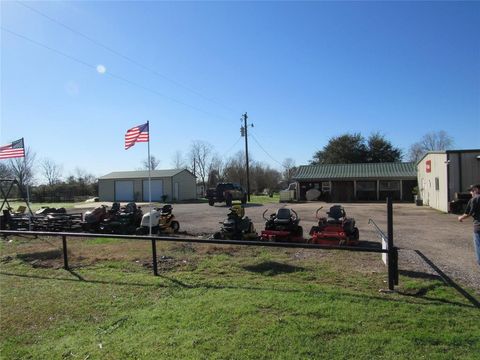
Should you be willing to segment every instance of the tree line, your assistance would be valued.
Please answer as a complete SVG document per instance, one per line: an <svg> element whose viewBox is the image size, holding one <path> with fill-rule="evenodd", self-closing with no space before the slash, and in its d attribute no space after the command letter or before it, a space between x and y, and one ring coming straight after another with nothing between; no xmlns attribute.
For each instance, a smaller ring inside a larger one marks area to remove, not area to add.
<svg viewBox="0 0 480 360"><path fill-rule="evenodd" d="M322 149L314 152L310 164L398 162L405 158L410 161L418 161L426 152L450 149L454 140L444 131L426 133L421 139L410 146L406 155L383 135L377 132L365 137L359 133L348 133L332 137ZM98 184L95 176L82 169L75 169L74 173L66 177L62 177L63 167L50 159L43 159L37 162L36 155L31 149L27 147L25 160L20 158L0 162L0 179L17 179L23 190L27 184L31 187L31 194L34 201L50 202L65 201L72 201L77 197L97 196L98 192ZM192 142L186 153L178 150L172 156L170 167L189 170L197 176L197 180L204 188L215 187L218 182L236 182L245 187L247 182L245 153L240 151L226 159L218 154L210 143L198 140ZM260 193L267 190L271 192L284 188L292 181L297 168L293 158L285 158L279 171L267 164L257 161L249 153L250 163L250 188L252 193ZM153 155L141 162L139 169L157 169L161 163L159 159ZM44 180L39 185L34 181L40 175Z"/></svg>

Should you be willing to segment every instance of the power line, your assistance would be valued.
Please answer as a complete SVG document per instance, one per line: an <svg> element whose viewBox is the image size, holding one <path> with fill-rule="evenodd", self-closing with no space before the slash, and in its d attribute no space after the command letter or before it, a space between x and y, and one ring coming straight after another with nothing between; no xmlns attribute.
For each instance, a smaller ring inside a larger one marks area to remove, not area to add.
<svg viewBox="0 0 480 360"><path fill-rule="evenodd" d="M270 159L277 163L281 166L283 167L283 164L276 160L269 152L264 149L262 145L260 145L259 140L258 142L256 138L252 133L251 135L253 139L256 143Z"/></svg>
<svg viewBox="0 0 480 360"><path fill-rule="evenodd" d="M238 143L241 139L242 137L240 136L235 142L227 151L223 153L223 156L226 157L229 152L230 154L230 152Z"/></svg>
<svg viewBox="0 0 480 360"><path fill-rule="evenodd" d="M227 105L221 103L216 100L206 96L194 89L164 75L149 67L128 56L123 54L85 34L69 26L58 20L53 18L37 9L28 5L21 1L17 1L18 4L26 8L27 8L41 16L83 38L102 48L119 57L157 76L174 84L179 87L183 88L200 97L223 107L233 112L239 113Z"/></svg>
<svg viewBox="0 0 480 360"><path fill-rule="evenodd" d="M229 120L229 119L219 115L216 115L184 102L164 94L154 89L150 88L118 75L111 72L106 72L105 75L106 75L142 89L146 91L162 97L179 104L193 109L197 111L201 112L209 116L212 116L220 118L224 120ZM61 51L39 42L28 37L24 35L17 33L2 26L0 26L0 29L10 34L15 36L51 51L59 55L81 64L85 66L96 70L96 66L88 63L82 60L65 53Z"/></svg>

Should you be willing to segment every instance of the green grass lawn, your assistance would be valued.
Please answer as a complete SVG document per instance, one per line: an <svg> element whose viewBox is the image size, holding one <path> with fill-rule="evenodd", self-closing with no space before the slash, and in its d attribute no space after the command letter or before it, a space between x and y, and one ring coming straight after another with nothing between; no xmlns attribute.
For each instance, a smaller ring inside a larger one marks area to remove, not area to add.
<svg viewBox="0 0 480 360"><path fill-rule="evenodd" d="M391 294L378 292L386 287L386 272L377 254L216 246L212 245L158 244L160 276L154 277L151 273L149 242L105 240L69 240L71 272L62 269L61 247L57 239L17 239L11 242L0 241L0 312L1 316L0 349L1 359L329 359L477 359L480 352L480 311L438 279L418 274L400 277L399 292Z"/></svg>
<svg viewBox="0 0 480 360"><path fill-rule="evenodd" d="M278 193L274 193L272 197L264 195L251 195L251 203L263 204L274 203L279 203L279 201L280 197Z"/></svg>
<svg viewBox="0 0 480 360"><path fill-rule="evenodd" d="M84 202L77 203L73 202L64 202L60 203L30 203L30 207L33 212L43 207L50 207L59 208L64 207L62 208L68 209L75 208L73 207L77 204L83 204ZM10 206L15 210L20 206L26 206L25 202L19 202L15 201L13 202L9 202ZM91 205L94 206L94 204Z"/></svg>

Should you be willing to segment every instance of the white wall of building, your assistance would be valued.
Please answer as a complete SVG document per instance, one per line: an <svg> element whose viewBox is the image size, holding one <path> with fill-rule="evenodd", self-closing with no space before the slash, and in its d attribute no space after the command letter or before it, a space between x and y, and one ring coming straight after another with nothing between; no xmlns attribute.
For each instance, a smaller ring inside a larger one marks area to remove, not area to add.
<svg viewBox="0 0 480 360"><path fill-rule="evenodd" d="M444 212L448 212L448 191L447 162L447 154L444 152L439 152L437 153L429 153L417 164L418 184L419 192L423 202L423 204Z"/></svg>

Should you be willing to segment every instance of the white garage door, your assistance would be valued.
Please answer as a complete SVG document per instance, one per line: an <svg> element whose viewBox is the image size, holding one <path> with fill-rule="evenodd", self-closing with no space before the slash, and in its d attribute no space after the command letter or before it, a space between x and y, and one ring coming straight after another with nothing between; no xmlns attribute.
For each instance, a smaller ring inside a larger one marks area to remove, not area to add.
<svg viewBox="0 0 480 360"><path fill-rule="evenodd" d="M115 201L134 201L134 188L133 181L115 181Z"/></svg>
<svg viewBox="0 0 480 360"><path fill-rule="evenodd" d="M152 201L161 201L161 198L163 194L163 181L161 180L151 180L151 191ZM149 181L144 179L143 184L143 201L149 202Z"/></svg>

